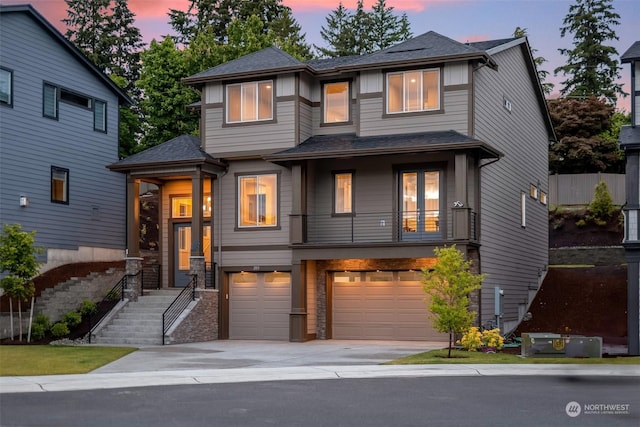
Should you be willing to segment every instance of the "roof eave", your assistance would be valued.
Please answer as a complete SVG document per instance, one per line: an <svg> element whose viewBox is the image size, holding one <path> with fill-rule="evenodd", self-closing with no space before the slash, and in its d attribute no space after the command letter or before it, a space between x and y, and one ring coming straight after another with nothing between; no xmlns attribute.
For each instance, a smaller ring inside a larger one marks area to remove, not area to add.
<svg viewBox="0 0 640 427"><path fill-rule="evenodd" d="M230 73L212 76L188 77L182 79L183 83L195 86L220 81L238 79L249 79L270 76L276 74L301 72L302 70L313 74L313 70L307 65L305 64L301 66L291 66L275 68L263 70L258 70L250 72L244 72Z"/></svg>
<svg viewBox="0 0 640 427"><path fill-rule="evenodd" d="M336 67L335 70L346 71L355 71L387 68L408 67L417 65L470 60L484 59L489 64L494 63L493 59L488 55L483 52L472 52L474 53L448 55L424 58L418 58L410 60L405 60L383 61L367 64L357 64L341 66Z"/></svg>
<svg viewBox="0 0 640 427"><path fill-rule="evenodd" d="M156 169L165 167L188 166L207 165L226 170L227 166L224 162L209 159L201 158L202 159L180 160L172 161L150 162L134 164L119 164L119 162L105 166L112 171L125 173L133 170Z"/></svg>

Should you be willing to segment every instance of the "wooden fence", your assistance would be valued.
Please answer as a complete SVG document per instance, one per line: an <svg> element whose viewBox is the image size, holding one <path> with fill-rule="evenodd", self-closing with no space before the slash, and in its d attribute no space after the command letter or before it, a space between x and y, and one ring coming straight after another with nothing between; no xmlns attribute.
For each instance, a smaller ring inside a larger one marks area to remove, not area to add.
<svg viewBox="0 0 640 427"><path fill-rule="evenodd" d="M550 208L561 205L588 205L593 199L595 186L601 181L605 182L615 205L624 205L626 200L625 191L625 174L618 174L595 173L593 174L581 174L549 175L549 204Z"/></svg>

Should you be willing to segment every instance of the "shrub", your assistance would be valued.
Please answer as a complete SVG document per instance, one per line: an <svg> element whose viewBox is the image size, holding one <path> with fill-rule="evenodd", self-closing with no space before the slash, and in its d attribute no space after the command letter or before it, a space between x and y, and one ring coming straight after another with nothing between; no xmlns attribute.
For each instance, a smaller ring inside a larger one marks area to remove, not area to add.
<svg viewBox="0 0 640 427"><path fill-rule="evenodd" d="M490 330L484 330L482 333L482 343L488 348L492 348L498 350L502 349L504 345L504 340L501 334L499 328L495 328Z"/></svg>
<svg viewBox="0 0 640 427"><path fill-rule="evenodd" d="M468 351L476 351L482 346L483 342L482 338L483 334L479 332L478 327L471 327L462 337L458 342L460 344Z"/></svg>
<svg viewBox="0 0 640 427"><path fill-rule="evenodd" d="M69 335L70 331L66 323L64 322L59 322L55 324L54 324L51 330L52 335L56 338L60 338Z"/></svg>
<svg viewBox="0 0 640 427"><path fill-rule="evenodd" d="M76 311L71 311L63 315L62 322L63 322L70 328L74 328L81 324L82 319L81 314Z"/></svg>
<svg viewBox="0 0 640 427"><path fill-rule="evenodd" d="M48 329L43 324L33 323L31 327L31 336L33 340L40 340L44 338Z"/></svg>
<svg viewBox="0 0 640 427"><path fill-rule="evenodd" d="M591 213L595 220L604 220L612 216L615 209L612 198L604 181L600 181L595 188L594 197L589 206L589 212Z"/></svg>
<svg viewBox="0 0 640 427"><path fill-rule="evenodd" d="M79 310L80 313L82 317L87 317L92 315L96 311L97 307L96 303L93 302L88 300L84 300Z"/></svg>
<svg viewBox="0 0 640 427"><path fill-rule="evenodd" d="M45 330L49 330L51 325L50 324L49 317L42 313L38 313L35 317L33 321L35 326L35 324L43 326Z"/></svg>
<svg viewBox="0 0 640 427"><path fill-rule="evenodd" d="M576 221L576 223L575 223L577 227L581 228L587 225L586 221L583 219L579 219L581 220Z"/></svg>

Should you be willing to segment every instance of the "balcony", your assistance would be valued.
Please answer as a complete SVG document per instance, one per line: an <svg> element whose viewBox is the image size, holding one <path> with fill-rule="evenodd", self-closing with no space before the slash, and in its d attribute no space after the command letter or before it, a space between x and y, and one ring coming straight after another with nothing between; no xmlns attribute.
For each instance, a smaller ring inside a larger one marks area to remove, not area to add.
<svg viewBox="0 0 640 427"><path fill-rule="evenodd" d="M440 217L441 211L407 211L403 212L359 212L353 215L335 215L329 214L292 216L292 226L298 222L302 229L298 239L294 237L297 233L292 233L292 243L325 244L376 243L418 242L452 240L447 237L448 233L442 228L444 224ZM476 214L468 209L454 211L452 224L454 233L449 233L456 240L477 240Z"/></svg>

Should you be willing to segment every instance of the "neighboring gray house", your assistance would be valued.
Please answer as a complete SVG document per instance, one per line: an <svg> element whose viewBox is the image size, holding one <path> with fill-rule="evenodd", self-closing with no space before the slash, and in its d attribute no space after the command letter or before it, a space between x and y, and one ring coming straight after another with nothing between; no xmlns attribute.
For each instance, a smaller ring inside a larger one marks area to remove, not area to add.
<svg viewBox="0 0 640 427"><path fill-rule="evenodd" d="M135 212L139 183L149 181L161 186L161 251L164 287L185 286L184 273L202 273L201 261L217 263L219 291L219 319L219 338L304 340L313 339L344 339L433 340L447 339L430 328L419 269L433 265L435 248L454 244L473 262L475 271L488 274L482 291L472 297L483 324L495 319L494 300L496 287L503 291L503 310L499 325L506 331L517 326L548 268L548 145L554 134L527 40L523 38L463 44L431 31L390 48L370 55L301 62L273 46L188 77L185 82L201 90L201 139L197 154L182 158L174 140L110 166L128 176L129 211L128 255L139 256ZM182 144L195 144L185 136Z"/></svg>
<svg viewBox="0 0 640 427"><path fill-rule="evenodd" d="M622 63L629 63L631 67L631 125L622 127L619 138L620 145L625 150L626 158L626 203L623 209L625 216L625 231L623 243L627 260L628 300L627 304L628 326L628 354L633 355L640 355L640 41L636 41L621 57Z"/></svg>
<svg viewBox="0 0 640 427"><path fill-rule="evenodd" d="M61 264L82 261L122 260L124 256L125 240L125 210L124 177L107 169L106 165L118 160L118 139L119 105L131 102L122 91L31 6L0 6L0 223L20 223L25 231L36 230L36 245L46 248L43 271Z"/></svg>

